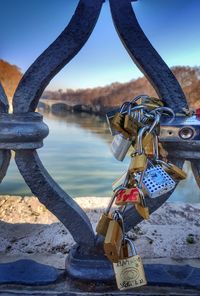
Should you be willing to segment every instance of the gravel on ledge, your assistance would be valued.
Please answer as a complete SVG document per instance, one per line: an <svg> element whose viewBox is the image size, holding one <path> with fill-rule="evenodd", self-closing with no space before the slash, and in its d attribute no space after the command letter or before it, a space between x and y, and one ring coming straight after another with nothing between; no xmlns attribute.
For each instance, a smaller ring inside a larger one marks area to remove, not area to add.
<svg viewBox="0 0 200 296"><path fill-rule="evenodd" d="M0 196L0 238L0 262L6 262L10 260L22 258L34 258L40 260L45 257L46 262L54 262L57 267L62 267L66 256L74 242L72 237L67 229L40 203L36 197ZM196 204L182 203L166 203L154 213L153 213L148 221L143 221L128 233L134 240L138 253L145 259L154 260L158 263L161 257L164 260L173 259L177 262L183 259L192 260L197 262L200 257L200 221L199 217L200 207L200 203ZM89 217L94 229L101 214L107 205L109 200L107 197L80 197L75 199Z"/></svg>

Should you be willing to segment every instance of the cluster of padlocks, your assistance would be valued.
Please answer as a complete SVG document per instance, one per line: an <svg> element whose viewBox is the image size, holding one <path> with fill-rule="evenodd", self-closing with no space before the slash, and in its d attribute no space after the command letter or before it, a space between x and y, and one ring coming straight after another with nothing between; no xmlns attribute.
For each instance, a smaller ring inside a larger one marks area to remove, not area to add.
<svg viewBox="0 0 200 296"><path fill-rule="evenodd" d="M164 106L162 101L156 98L150 97L145 95L141 95L128 102L123 103L119 112L112 112L107 115L109 126L111 133L114 137L111 147L111 151L117 160L122 161L129 152L131 160L127 171L112 184L113 195L107 208L100 219L96 229L97 233L105 237L104 244L104 251L106 256L113 264L117 285L120 290L141 286L146 284L146 279L141 258L137 253L133 242L126 234L124 230L124 218L125 208L129 205L134 206L139 215L144 219L149 219L149 209L146 203L147 198L155 198L173 190L177 182L186 178L186 174L183 170L171 163L167 159L167 152L159 141L160 127L160 121L162 116L166 117L170 121L174 119L175 115L172 109ZM111 212L111 210L114 203L118 208Z"/></svg>

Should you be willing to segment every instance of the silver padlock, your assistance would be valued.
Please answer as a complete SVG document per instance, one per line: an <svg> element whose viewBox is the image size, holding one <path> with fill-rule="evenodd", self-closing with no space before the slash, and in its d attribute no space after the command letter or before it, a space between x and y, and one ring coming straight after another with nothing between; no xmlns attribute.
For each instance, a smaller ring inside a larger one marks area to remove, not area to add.
<svg viewBox="0 0 200 296"><path fill-rule="evenodd" d="M121 133L116 135L115 135L110 148L112 153L117 160L122 161L123 161L132 143L133 142L129 139L126 139Z"/></svg>
<svg viewBox="0 0 200 296"><path fill-rule="evenodd" d="M142 183L142 187L150 198L155 198L164 194L172 190L176 185L176 183L164 169L159 164L155 165L149 160L148 159L148 164L151 164L151 167L146 170L143 177ZM159 158L158 142L158 138L156 134L154 133L153 132L154 138L154 151L156 164L158 162ZM136 178L139 182L141 175L141 173L137 173L139 174L136 174Z"/></svg>
<svg viewBox="0 0 200 296"><path fill-rule="evenodd" d="M155 198L164 194L172 190L176 185L175 181L170 177L160 165L156 165L147 169L144 175L143 182L142 186L145 190L147 194L150 198ZM139 173L137 174L136 175L136 179L140 180L140 173Z"/></svg>

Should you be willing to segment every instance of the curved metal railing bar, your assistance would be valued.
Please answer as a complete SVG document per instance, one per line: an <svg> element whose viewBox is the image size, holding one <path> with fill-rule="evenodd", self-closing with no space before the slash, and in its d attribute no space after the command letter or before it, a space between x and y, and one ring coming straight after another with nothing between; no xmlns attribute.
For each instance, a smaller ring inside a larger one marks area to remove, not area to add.
<svg viewBox="0 0 200 296"><path fill-rule="evenodd" d="M4 178L5 177L10 163L11 155L11 151L9 150L0 150L0 184Z"/></svg>
<svg viewBox="0 0 200 296"><path fill-rule="evenodd" d="M144 74L152 85L156 91L159 97L163 99L163 101L175 111L177 112L181 112L183 108L187 108L187 104L185 96L177 80L169 68L151 44L141 28L137 20L131 4L131 0L109 0L113 21L117 32L123 44L134 62L138 67Z"/></svg>
<svg viewBox="0 0 200 296"><path fill-rule="evenodd" d="M52 44L40 55L23 76L15 92L13 100L13 107L14 113L20 113L34 111L44 90L51 80L82 48L88 39L94 28L99 16L102 6L103 0L80 0L76 10L71 20L66 28Z"/></svg>
<svg viewBox="0 0 200 296"><path fill-rule="evenodd" d="M9 109L9 105L8 100L3 87L0 81L0 112L3 113L8 113Z"/></svg>
<svg viewBox="0 0 200 296"><path fill-rule="evenodd" d="M195 178L196 182L200 189L200 160L192 160L191 162L191 166L193 174Z"/></svg>
<svg viewBox="0 0 200 296"><path fill-rule="evenodd" d="M11 153L10 150L6 150L2 149L1 151L0 149L0 183L1 183L7 172L8 167L10 162L11 157ZM8 100L3 87L0 82L0 114L3 113L8 113L9 109L9 105Z"/></svg>
<svg viewBox="0 0 200 296"><path fill-rule="evenodd" d="M83 245L94 245L95 236L90 222L88 217L73 199L61 189L48 173L42 164L35 150L20 150L16 152L15 159L20 172L33 193L37 196L40 202L46 206L48 210L52 212L64 225L70 232L77 243Z"/></svg>
<svg viewBox="0 0 200 296"><path fill-rule="evenodd" d="M92 32L96 23L102 7L103 0L98 0L94 2L93 0L80 0L74 15L66 28L60 35L29 68L22 78L15 93L13 101L13 113L22 113L34 111L38 103L40 97L43 91L52 78L80 51ZM69 230L77 243L90 246L94 245L95 237L91 224L87 216L74 200L59 187L50 176L43 166L35 150L18 150L15 157L16 163L21 173L31 190L39 199Z"/></svg>

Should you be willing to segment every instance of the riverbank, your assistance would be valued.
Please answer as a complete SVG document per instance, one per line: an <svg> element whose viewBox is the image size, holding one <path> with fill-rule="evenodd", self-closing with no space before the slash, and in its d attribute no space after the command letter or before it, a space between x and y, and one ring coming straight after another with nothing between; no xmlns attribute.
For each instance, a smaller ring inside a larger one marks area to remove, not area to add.
<svg viewBox="0 0 200 296"><path fill-rule="evenodd" d="M35 197L0 196L0 235L1 239L0 244L0 262L6 262L10 260L30 257L35 259L39 258L43 258L44 263L52 263L61 269L64 265L64 260L71 247L74 243L73 239L68 231ZM138 252L144 259L149 259L158 261L161 259L167 262L171 257L178 262L184 259L190 260L195 264L199 265L198 260L200 257L200 233L199 229L200 223L199 216L200 204L178 203L166 203L162 207L152 214L150 219L139 224L128 233L134 240ZM82 197L76 199L77 203L81 206L90 218L93 228L95 229L99 217L108 203L109 198Z"/></svg>

